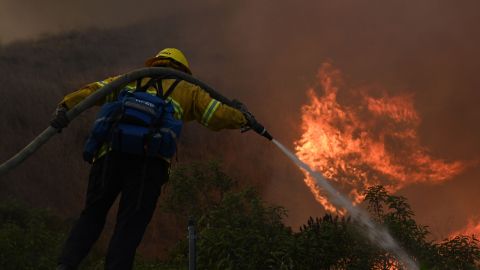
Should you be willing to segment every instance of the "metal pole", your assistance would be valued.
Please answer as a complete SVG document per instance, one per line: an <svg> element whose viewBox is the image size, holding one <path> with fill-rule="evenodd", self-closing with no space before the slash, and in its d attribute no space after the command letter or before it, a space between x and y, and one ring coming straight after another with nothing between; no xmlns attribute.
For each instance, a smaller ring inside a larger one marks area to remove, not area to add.
<svg viewBox="0 0 480 270"><path fill-rule="evenodd" d="M192 216L189 219L188 226L188 230L189 250L189 270L196 270L196 241L195 222Z"/></svg>

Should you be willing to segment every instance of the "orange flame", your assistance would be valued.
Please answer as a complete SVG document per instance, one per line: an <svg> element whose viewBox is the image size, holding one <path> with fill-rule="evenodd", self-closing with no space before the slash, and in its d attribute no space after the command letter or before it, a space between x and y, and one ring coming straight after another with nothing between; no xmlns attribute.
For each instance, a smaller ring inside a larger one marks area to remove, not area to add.
<svg viewBox="0 0 480 270"><path fill-rule="evenodd" d="M474 218L470 218L468 221L468 224L463 228L450 234L450 238L453 238L460 235L466 235L470 236L473 235L478 238L480 238L480 221L479 219L475 220Z"/></svg>
<svg viewBox="0 0 480 270"><path fill-rule="evenodd" d="M340 92L344 85L341 72L329 63L324 63L318 73L318 79L324 95L318 96L312 87L307 93L311 103L302 107L302 136L295 144L296 154L306 163L348 192L354 203L359 203L363 200L362 191L373 185L383 184L389 192L394 192L412 183L425 182L436 183L444 181L460 173L465 167L465 163L458 161L450 162L432 157L428 150L420 144L417 132L421 120L413 105L413 95L390 96L384 89L376 96L368 93L378 91L378 87L372 86ZM340 212L331 204L311 178L306 174L305 182L313 193L316 199L328 212Z"/></svg>

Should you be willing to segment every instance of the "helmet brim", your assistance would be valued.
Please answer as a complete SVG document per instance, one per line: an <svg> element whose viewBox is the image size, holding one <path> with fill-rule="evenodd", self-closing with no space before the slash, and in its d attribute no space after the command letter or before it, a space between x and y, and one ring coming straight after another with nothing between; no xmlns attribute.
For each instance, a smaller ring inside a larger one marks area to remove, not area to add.
<svg viewBox="0 0 480 270"><path fill-rule="evenodd" d="M157 57L152 57L148 59L145 62L145 66L150 67L152 67L154 62L158 61L159 60L161 59Z"/></svg>
<svg viewBox="0 0 480 270"><path fill-rule="evenodd" d="M151 67L155 66L155 63L160 61L163 60L168 60L181 67L181 71L183 71L191 75L192 75L192 73L190 69L181 63L170 58L162 57L152 57L148 59L147 59L144 66Z"/></svg>

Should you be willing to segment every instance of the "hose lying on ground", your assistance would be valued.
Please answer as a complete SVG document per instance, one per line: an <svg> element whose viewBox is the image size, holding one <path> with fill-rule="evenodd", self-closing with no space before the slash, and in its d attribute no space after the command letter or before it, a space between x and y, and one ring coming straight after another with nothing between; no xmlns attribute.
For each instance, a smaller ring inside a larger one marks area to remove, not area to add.
<svg viewBox="0 0 480 270"><path fill-rule="evenodd" d="M150 68L142 68L123 75L115 80L99 89L67 112L67 118L71 121L86 110L94 105L100 100L112 92L121 89L131 82L133 82L145 77L168 79L180 79L199 86L209 93L211 97L225 104L229 105L233 104L232 101L221 95L209 86L201 81L187 74L170 68L154 67ZM50 126L39 135L24 148L14 156L2 164L0 166L0 176L10 171L20 164L36 151L54 135L58 132L56 129Z"/></svg>

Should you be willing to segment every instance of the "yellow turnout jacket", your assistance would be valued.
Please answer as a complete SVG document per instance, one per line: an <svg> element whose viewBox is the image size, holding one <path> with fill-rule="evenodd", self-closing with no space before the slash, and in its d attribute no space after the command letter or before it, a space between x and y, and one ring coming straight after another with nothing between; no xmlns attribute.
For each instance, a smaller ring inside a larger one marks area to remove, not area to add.
<svg viewBox="0 0 480 270"><path fill-rule="evenodd" d="M200 87L185 81L180 81L168 98L173 104L175 111L175 117L185 122L195 120L212 130L231 129L238 129L246 124L246 120L243 114L238 110L222 103L210 97L208 93ZM65 96L60 104L70 109L94 92L118 77L111 77L101 81L91 83L76 91ZM101 105L107 102L115 101L120 91L116 91L107 96L105 99L100 101L97 105ZM165 93L175 80L173 79L166 79L162 81L162 90ZM131 82L126 88L130 91L136 90L136 82ZM157 89L153 86L147 89L147 92L156 95ZM142 86L146 84L150 79L145 77L142 81Z"/></svg>
<svg viewBox="0 0 480 270"><path fill-rule="evenodd" d="M176 118L185 122L195 120L212 130L231 129L238 129L245 125L247 122L243 114L238 110L222 103L214 99L204 90L198 86L182 80L176 86L167 99L173 104ZM60 104L69 109L73 107L94 92L118 77L109 77L102 81L91 83L80 89L65 96ZM97 105L102 105L107 102L116 101L120 90L111 93L97 103ZM174 82L174 79L166 79L162 81L162 88L164 94ZM105 154L109 151L105 143L100 149L96 156L97 159ZM128 91L135 91L137 82L133 82L126 86ZM153 85L147 89L147 92L153 95L157 95L157 90ZM144 86L151 79L143 78L141 85Z"/></svg>

